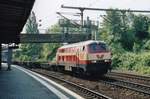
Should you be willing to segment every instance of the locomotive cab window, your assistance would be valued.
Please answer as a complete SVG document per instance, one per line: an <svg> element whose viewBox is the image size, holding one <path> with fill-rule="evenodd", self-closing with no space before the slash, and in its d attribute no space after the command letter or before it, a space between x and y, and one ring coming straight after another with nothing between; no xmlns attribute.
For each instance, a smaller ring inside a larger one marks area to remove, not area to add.
<svg viewBox="0 0 150 99"><path fill-rule="evenodd" d="M89 47L89 52L93 53L96 52L108 51L108 48L106 44L104 43L92 43L94 44L90 44Z"/></svg>

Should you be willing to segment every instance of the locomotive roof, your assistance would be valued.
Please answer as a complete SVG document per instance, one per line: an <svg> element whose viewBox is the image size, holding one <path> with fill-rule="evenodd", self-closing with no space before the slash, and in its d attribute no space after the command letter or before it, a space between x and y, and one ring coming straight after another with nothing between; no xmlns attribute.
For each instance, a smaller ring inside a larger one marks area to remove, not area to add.
<svg viewBox="0 0 150 99"><path fill-rule="evenodd" d="M68 44L61 47L59 48L67 48L71 47L80 46L88 45L92 43L106 43L103 41L91 40L87 40L89 41L77 42L79 43Z"/></svg>

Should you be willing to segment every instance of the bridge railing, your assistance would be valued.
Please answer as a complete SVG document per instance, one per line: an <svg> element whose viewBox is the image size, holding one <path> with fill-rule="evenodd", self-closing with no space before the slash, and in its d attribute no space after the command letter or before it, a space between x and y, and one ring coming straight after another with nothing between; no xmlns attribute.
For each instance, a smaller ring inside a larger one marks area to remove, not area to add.
<svg viewBox="0 0 150 99"><path fill-rule="evenodd" d="M64 42L73 43L81 41L89 40L90 39L90 35L88 34L21 34L20 37L20 43L60 43Z"/></svg>

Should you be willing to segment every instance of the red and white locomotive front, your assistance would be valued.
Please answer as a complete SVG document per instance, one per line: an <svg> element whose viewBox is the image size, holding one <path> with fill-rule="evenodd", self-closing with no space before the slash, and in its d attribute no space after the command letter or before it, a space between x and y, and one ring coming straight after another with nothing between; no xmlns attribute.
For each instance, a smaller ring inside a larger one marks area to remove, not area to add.
<svg viewBox="0 0 150 99"><path fill-rule="evenodd" d="M89 62L87 65L87 71L91 73L96 73L96 74L100 73L98 74L103 74L107 73L108 69L112 68L111 67L111 53L106 44L105 43L105 42L98 41L94 41L89 44L87 46L88 51L87 55L87 59Z"/></svg>

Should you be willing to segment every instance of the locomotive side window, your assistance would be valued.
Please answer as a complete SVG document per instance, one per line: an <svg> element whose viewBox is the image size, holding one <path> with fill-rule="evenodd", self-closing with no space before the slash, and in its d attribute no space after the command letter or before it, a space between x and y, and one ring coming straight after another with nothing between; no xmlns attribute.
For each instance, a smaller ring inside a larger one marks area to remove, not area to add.
<svg viewBox="0 0 150 99"><path fill-rule="evenodd" d="M94 53L95 52L108 51L108 49L105 43L92 43L94 44L90 44L89 47L89 52Z"/></svg>
<svg viewBox="0 0 150 99"><path fill-rule="evenodd" d="M64 56L62 56L62 61L64 61Z"/></svg>
<svg viewBox="0 0 150 99"><path fill-rule="evenodd" d="M85 47L84 45L82 51L85 51Z"/></svg>
<svg viewBox="0 0 150 99"><path fill-rule="evenodd" d="M58 56L58 60L60 61L61 60L61 56Z"/></svg>

